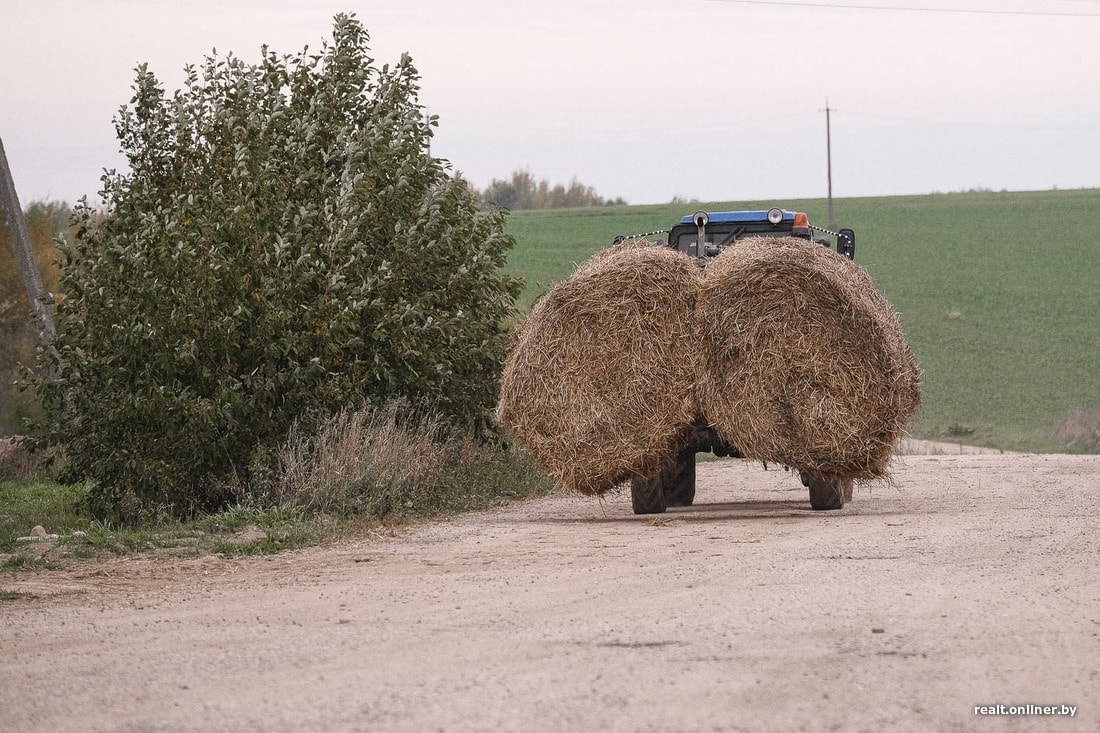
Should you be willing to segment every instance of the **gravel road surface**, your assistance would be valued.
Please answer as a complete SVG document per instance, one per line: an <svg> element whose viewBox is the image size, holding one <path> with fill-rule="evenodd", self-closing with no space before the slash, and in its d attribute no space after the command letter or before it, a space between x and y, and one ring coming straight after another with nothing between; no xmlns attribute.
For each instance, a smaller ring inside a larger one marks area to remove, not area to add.
<svg viewBox="0 0 1100 733"><path fill-rule="evenodd" d="M650 517L633 516L627 492L604 499L557 496L329 547L258 558L129 558L0 576L0 700L0 729L14 731L568 730L657 731L1055 731L1100 730L1100 456L969 454L951 446L925 446L925 454L899 458L893 484L857 486L854 502L837 512L814 512L794 475L731 459L700 464L697 505ZM1075 708L1074 715L983 715L978 706L1045 706Z"/></svg>

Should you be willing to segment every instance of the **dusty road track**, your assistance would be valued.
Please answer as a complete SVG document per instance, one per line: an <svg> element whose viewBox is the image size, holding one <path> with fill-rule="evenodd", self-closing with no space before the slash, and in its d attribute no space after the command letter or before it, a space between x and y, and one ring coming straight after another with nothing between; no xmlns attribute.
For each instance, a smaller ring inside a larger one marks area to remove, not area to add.
<svg viewBox="0 0 1100 733"><path fill-rule="evenodd" d="M1097 509L1100 456L941 455L908 457L896 470L897 484L857 490L855 502L840 512L814 513L791 475L733 461L701 465L698 505L657 518L633 517L625 494L604 502L580 498L551 498L410 531L405 536L267 558L233 561L212 558L169 564L133 559L72 570L0 576L0 588L39 596L0 603L0 728L7 730L852 730L1100 730L1100 515ZM974 706L1075 705L1076 717L982 717Z"/></svg>

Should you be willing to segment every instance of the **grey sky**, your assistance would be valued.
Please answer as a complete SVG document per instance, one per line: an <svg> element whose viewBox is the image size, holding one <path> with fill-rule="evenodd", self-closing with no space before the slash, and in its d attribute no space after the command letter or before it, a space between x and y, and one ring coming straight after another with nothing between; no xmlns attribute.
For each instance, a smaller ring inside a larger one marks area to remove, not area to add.
<svg viewBox="0 0 1100 733"><path fill-rule="evenodd" d="M215 49L255 62L262 43L286 54L320 46L337 12L354 12L369 30L376 59L391 63L407 50L423 76L421 100L441 120L433 150L480 187L521 167L559 183L577 177L606 197L622 196L633 204L666 202L674 196L712 200L814 198L825 194L825 100L832 106L834 191L837 196L887 195L988 187L999 191L1100 185L1100 0L806 0L802 3L736 2L725 0L357 0L308 2L284 0L1 0L0 5L0 130L22 200L96 198L102 168L121 165L111 119L128 98L136 64L144 61L171 91L180 86L184 64L198 64Z"/></svg>

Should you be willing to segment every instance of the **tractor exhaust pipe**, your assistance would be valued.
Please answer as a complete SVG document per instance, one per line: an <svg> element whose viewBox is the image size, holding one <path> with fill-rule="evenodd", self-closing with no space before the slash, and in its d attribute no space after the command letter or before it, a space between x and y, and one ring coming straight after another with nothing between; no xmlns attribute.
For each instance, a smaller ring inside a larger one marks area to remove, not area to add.
<svg viewBox="0 0 1100 733"><path fill-rule="evenodd" d="M696 256L700 258L706 258L705 238L706 234L705 228L709 221L709 216L705 211L699 210L693 216L693 220L697 228Z"/></svg>

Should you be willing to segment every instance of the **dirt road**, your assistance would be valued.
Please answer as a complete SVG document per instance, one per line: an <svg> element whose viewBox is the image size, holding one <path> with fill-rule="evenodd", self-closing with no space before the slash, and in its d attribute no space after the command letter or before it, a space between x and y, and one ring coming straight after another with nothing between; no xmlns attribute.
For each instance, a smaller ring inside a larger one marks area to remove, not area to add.
<svg viewBox="0 0 1100 733"><path fill-rule="evenodd" d="M338 547L246 560L203 559L171 562L131 559L63 571L3 574L0 589L37 595L0 603L0 728L7 730L662 730L976 730L1099 730L1100 717L1100 513L1097 509L1100 456L970 455L907 456L896 468L896 484L856 489L855 501L840 512L815 513L792 475L733 460L702 464L697 505L655 517L634 517L626 494L605 500L558 496ZM1075 716L985 716L975 706L1074 706Z"/></svg>

